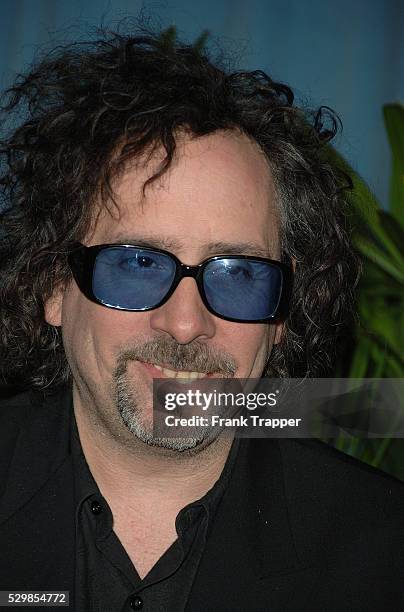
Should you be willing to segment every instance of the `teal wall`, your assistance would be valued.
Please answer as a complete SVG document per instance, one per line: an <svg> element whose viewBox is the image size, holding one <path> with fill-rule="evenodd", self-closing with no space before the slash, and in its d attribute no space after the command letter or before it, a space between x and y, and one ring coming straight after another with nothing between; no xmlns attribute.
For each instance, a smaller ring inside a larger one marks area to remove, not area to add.
<svg viewBox="0 0 404 612"><path fill-rule="evenodd" d="M165 26L175 24L185 39L192 40L204 29L208 29L217 43L237 56L237 67L253 69L259 68L292 86L299 100L310 105L328 104L340 114L345 129L336 142L338 148L368 182L382 203L387 203L390 160L381 111L382 104L404 99L404 2L400 0L341 0L332 2L325 0L207 0L198 3L187 0L173 0L169 2L126 0L68 0L0 0L0 86L5 87L17 72L28 66L38 45L85 36L88 26L109 25L128 15L137 16L141 10Z"/></svg>

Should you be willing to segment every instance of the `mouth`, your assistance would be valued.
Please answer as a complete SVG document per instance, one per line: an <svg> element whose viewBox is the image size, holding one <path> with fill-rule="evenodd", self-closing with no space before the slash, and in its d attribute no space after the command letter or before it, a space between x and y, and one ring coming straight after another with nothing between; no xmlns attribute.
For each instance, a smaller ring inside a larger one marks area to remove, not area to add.
<svg viewBox="0 0 404 612"><path fill-rule="evenodd" d="M161 379L165 378L170 379L183 384L188 384L198 380L212 378L221 376L217 373L211 372L185 371L173 370L163 365L153 363L149 363L140 361L139 363L141 364L152 378L157 378Z"/></svg>

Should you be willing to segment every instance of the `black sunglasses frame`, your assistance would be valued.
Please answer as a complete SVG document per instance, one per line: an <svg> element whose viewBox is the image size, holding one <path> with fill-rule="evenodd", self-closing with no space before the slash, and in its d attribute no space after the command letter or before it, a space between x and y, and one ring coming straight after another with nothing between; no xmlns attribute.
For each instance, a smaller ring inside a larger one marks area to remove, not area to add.
<svg viewBox="0 0 404 612"><path fill-rule="evenodd" d="M276 260L253 256L239 255L223 255L210 257L197 265L191 266L184 264L173 254L164 250L149 246L132 244L112 243L96 245L88 247L78 242L73 245L71 252L68 255L68 263L74 278L81 292L91 301L104 307L122 311L135 312L151 311L160 307L170 298L183 278L190 277L195 279L202 301L209 312L224 320L241 323L267 323L272 321L286 318L292 290L293 278L292 267ZM94 295L92 287L94 265L98 255L102 250L113 247L137 248L154 252L168 256L176 264L176 272L170 289L161 301L154 306L141 309L130 309L107 305ZM208 263L222 259L240 259L267 263L281 270L282 274L282 282L280 298L275 312L272 316L262 319L250 321L250 320L232 318L224 316L214 310L208 302L203 285L203 273Z"/></svg>

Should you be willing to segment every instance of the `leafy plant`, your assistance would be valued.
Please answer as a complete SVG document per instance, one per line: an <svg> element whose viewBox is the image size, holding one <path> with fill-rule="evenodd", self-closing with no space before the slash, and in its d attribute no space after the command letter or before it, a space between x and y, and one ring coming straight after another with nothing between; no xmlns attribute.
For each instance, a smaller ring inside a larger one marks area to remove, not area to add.
<svg viewBox="0 0 404 612"><path fill-rule="evenodd" d="M168 27L160 33L159 38L161 46L166 49L174 49L177 39L178 34L176 26L173 25ZM201 33L193 43L192 46L198 53L202 53L206 45L207 41L209 37L209 31L204 29Z"/></svg>
<svg viewBox="0 0 404 612"><path fill-rule="evenodd" d="M392 171L389 210L383 210L366 185L343 159L342 163L353 179L354 187L352 194L354 211L353 226L353 240L363 259L363 273L358 290L358 323L352 331L351 350L345 351L339 364L337 375L353 378L404 378L403 348L404 344L404 107L399 104L391 104L383 107L384 118L392 154ZM366 440L355 438L350 440L339 438L336 443L337 447L373 465L386 470L404 480L404 444L400 439Z"/></svg>

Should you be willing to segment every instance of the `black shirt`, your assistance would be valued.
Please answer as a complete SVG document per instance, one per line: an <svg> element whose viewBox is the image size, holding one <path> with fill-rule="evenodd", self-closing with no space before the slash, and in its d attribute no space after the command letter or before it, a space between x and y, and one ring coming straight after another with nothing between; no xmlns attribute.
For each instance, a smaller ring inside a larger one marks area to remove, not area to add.
<svg viewBox="0 0 404 612"><path fill-rule="evenodd" d="M71 446L74 476L76 519L76 612L111 612L139 610L157 612L179 612L185 609L215 513L229 481L239 447L239 440L235 439L220 478L205 496L182 509L177 515L175 524L178 537L142 580L113 529L113 517L110 507L101 493L90 471L82 450L75 418L72 410Z"/></svg>

